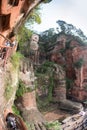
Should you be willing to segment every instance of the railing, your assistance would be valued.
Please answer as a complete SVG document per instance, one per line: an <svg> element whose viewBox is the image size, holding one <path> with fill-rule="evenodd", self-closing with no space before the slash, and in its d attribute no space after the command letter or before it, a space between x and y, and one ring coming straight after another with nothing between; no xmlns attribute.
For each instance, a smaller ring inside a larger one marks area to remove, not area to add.
<svg viewBox="0 0 87 130"><path fill-rule="evenodd" d="M3 45L2 47L0 44L0 56L1 60L5 60L3 62L3 66L4 68L6 64L8 59L9 59L12 54L14 50L14 47L10 47L6 46Z"/></svg>

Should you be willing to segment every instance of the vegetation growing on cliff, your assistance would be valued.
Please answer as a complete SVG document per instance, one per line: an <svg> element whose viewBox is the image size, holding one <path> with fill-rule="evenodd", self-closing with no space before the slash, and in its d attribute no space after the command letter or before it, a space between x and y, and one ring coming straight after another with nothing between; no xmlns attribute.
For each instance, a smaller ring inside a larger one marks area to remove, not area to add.
<svg viewBox="0 0 87 130"><path fill-rule="evenodd" d="M62 20L59 20L57 21L58 25L58 29L57 27L58 32L61 32L66 34L67 35L75 36L73 37L79 41L79 43L83 44L84 42L84 45L87 44L87 37L86 37L81 29L77 29L76 27L71 24L69 24Z"/></svg>
<svg viewBox="0 0 87 130"><path fill-rule="evenodd" d="M14 90L13 88L10 84L6 86L4 95L5 95L6 100L9 100L11 98L12 94L14 91Z"/></svg>
<svg viewBox="0 0 87 130"><path fill-rule="evenodd" d="M84 62L83 58L80 58L79 60L74 63L74 67L77 67L75 68L80 69L84 63Z"/></svg>
<svg viewBox="0 0 87 130"><path fill-rule="evenodd" d="M52 130L62 130L61 127L60 123L57 121L53 121L55 122L50 122L46 124L47 129Z"/></svg>
<svg viewBox="0 0 87 130"><path fill-rule="evenodd" d="M19 84L18 88L16 92L16 96L19 97L23 96L24 93L32 91L29 89L31 88L27 88L24 83L20 80L19 79Z"/></svg>
<svg viewBox="0 0 87 130"><path fill-rule="evenodd" d="M23 55L21 53L17 52L12 55L10 60L15 69L17 69L19 66L21 58L23 58Z"/></svg>
<svg viewBox="0 0 87 130"><path fill-rule="evenodd" d="M14 104L12 107L13 113L19 116L21 115L19 110L18 109Z"/></svg>
<svg viewBox="0 0 87 130"><path fill-rule="evenodd" d="M53 79L54 71L54 64L55 63L51 62L48 61L44 63L41 67L36 70L36 75L38 78L38 84L41 85L42 89L44 88L45 91L44 92L48 91L48 92L47 96L48 94L47 98L48 102L52 101L52 93L54 85L54 77Z"/></svg>

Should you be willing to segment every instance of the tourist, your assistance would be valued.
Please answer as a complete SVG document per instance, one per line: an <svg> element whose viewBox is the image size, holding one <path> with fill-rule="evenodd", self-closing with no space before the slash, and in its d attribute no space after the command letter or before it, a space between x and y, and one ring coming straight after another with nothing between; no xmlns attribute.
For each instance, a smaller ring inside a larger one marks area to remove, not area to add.
<svg viewBox="0 0 87 130"><path fill-rule="evenodd" d="M84 111L80 111L79 114L79 115L84 116L85 116L85 112Z"/></svg>
<svg viewBox="0 0 87 130"><path fill-rule="evenodd" d="M6 41L5 44L5 46L10 47L11 45L12 44L8 41Z"/></svg>
<svg viewBox="0 0 87 130"><path fill-rule="evenodd" d="M11 46L14 50L15 52L17 48L17 40L15 36L11 38L11 42L12 40L11 45Z"/></svg>
<svg viewBox="0 0 87 130"><path fill-rule="evenodd" d="M8 114L6 118L7 125L7 129L8 128L12 130L17 130L16 119L14 115L15 114L9 113Z"/></svg>

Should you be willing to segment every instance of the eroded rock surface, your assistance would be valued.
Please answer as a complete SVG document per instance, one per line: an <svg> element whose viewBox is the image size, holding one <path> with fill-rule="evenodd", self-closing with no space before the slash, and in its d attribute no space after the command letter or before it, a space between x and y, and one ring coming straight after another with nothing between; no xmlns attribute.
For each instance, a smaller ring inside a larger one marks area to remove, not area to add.
<svg viewBox="0 0 87 130"><path fill-rule="evenodd" d="M15 94L17 89L18 79L18 70L14 68L14 67L11 63L7 63L9 64L6 64L6 68L4 69L5 68L0 68L1 69L0 78L1 87L0 92L1 90L0 99L0 112L1 122L0 126L1 126L3 130L6 129L6 123L5 125L6 121L5 123L6 116L8 112L12 111L12 109L11 109L15 98Z"/></svg>
<svg viewBox="0 0 87 130"><path fill-rule="evenodd" d="M16 101L16 104L18 108L21 112L22 116L28 127L28 129L39 130L46 130L45 125L46 122L43 116L39 111L37 108L36 101L35 91L27 93L26 93L22 96L24 97L22 97Z"/></svg>
<svg viewBox="0 0 87 130"><path fill-rule="evenodd" d="M21 112L21 114L24 120L27 124L27 125L30 129L37 130L46 130L45 125L45 120L43 116L39 111L37 107L36 100L36 94L34 89L35 89L34 83L35 79L34 72L31 64L29 68L29 62L27 59L25 63L24 60L21 64L20 70L22 70L18 73L20 73L19 76L19 77L23 82L24 83L26 88L30 88L30 92L25 92L27 93L23 94L23 96L18 98L15 102L16 105ZM30 75L31 73L31 77Z"/></svg>
<svg viewBox="0 0 87 130"><path fill-rule="evenodd" d="M72 113L78 113L78 112L83 110L83 107L81 103L76 103L78 102L71 101L66 98L66 85L65 76L65 72L62 67L56 64L55 67L55 71L54 75L55 83L54 91L55 95L54 98L54 102L58 102L58 108L63 109L61 110L65 110Z"/></svg>
<svg viewBox="0 0 87 130"><path fill-rule="evenodd" d="M65 68L66 76L70 81L71 79L70 88L69 90L68 88L67 94L74 99L80 101L86 100L87 98L87 93L86 89L87 83L87 66L86 68L87 60L87 46L82 43L81 43L77 40L76 40L70 36L65 36L61 34L58 38L57 40L57 44L55 45L53 50L51 50L50 59L52 61L57 63L58 64L59 64Z"/></svg>

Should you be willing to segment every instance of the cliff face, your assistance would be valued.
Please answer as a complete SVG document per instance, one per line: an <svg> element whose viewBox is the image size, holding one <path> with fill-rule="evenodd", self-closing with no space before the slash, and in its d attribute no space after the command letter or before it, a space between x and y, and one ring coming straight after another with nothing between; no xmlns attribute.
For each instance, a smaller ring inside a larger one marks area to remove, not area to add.
<svg viewBox="0 0 87 130"><path fill-rule="evenodd" d="M20 80L24 80L25 86L29 87L30 85L32 88L34 80L35 77L31 75L34 73L31 66L28 66L27 69L24 61L22 66L23 66L22 70L20 70L20 74L17 72L19 72L19 68L17 66L17 68L11 63L10 58L7 63L7 58L11 56L12 53L10 53L9 48L5 48L7 49L5 57L2 57L2 51L4 47L6 47L5 44L6 40L11 40L12 37L16 35L15 34L30 12L35 6L41 2L41 0L32 0L34 1L26 0L0 0L0 83L1 87L0 92L1 93L0 96L0 130L6 130L6 117L9 112L12 112L12 106L14 102L15 98L15 96L18 86L19 77L22 79ZM20 130L25 130L24 127ZM3 68L3 62L5 66ZM28 70L28 72L24 72L27 70ZM23 126L22 123L21 126ZM15 60L14 63L15 65ZM28 78L31 77L33 78ZM33 107L33 102L32 104ZM18 60L17 62L19 62ZM32 102L34 101L30 101Z"/></svg>
<svg viewBox="0 0 87 130"><path fill-rule="evenodd" d="M33 67L31 63L30 63L28 59L23 59L25 60L19 61L19 65L18 63L16 67L15 65L15 61L13 62L11 61L6 64L5 69L0 67L0 82L1 86L0 93L1 91L0 98L0 130L4 130L8 129L6 127L6 117L9 112L12 112L13 114L12 108L15 99L16 93L18 89L19 83L19 81L20 79L25 86L26 92L23 96L24 97L19 96L23 99L21 100L20 101L18 105L19 110L23 112L23 113L26 113L27 110L27 113L27 115L24 114L23 117L27 123L29 120L27 120L28 114L31 111L28 111L29 110L33 111L32 109L34 109L34 112L33 114L35 114L34 116L36 116L38 115L39 119L40 118L41 121L42 117L41 119L39 115L40 115L41 115L37 108L36 103L35 91L34 90L35 86L34 83L35 79ZM21 122L20 117L19 119L18 119L21 124L19 125L23 128L18 128L21 130L27 130L26 127L24 127L22 126L25 126L23 121ZM32 90L29 92L27 92L27 88L28 89ZM21 98L17 98L18 101ZM20 108L19 105L21 104L22 104ZM37 115L36 114L36 110L38 113ZM31 116L29 115L30 120L32 118L30 118Z"/></svg>
<svg viewBox="0 0 87 130"><path fill-rule="evenodd" d="M41 2L41 0L32 0L34 1L26 0L4 0L6 1L2 0L0 2L0 34L1 34L5 37L6 37L10 38L12 34L16 31L18 31L18 29L23 22L26 18L30 12L35 6ZM1 35L0 38L0 45L3 45L5 40Z"/></svg>
<svg viewBox="0 0 87 130"><path fill-rule="evenodd" d="M5 123L4 125L6 114L11 111L12 111L11 109L15 98L15 94L17 89L18 79L18 69L15 69L13 65L10 63L9 62L6 66L5 71L4 69L0 67L0 72L1 70L0 75L0 83L1 85L0 94L1 92L0 97L0 118L1 116L0 121L1 123L0 124L1 128L0 129L3 130L5 129Z"/></svg>
<svg viewBox="0 0 87 130"><path fill-rule="evenodd" d="M82 100L86 100L87 98L87 65L86 67L87 63L87 47L78 47L74 49L72 54L73 56L73 62L75 63L81 59L83 59L83 62L81 68L75 68L75 72L76 78L74 82L74 86L72 90L72 95L74 95L79 101L79 99Z"/></svg>
<svg viewBox="0 0 87 130"><path fill-rule="evenodd" d="M55 62L63 66L64 67L65 67L66 74L66 78L67 78L72 81L71 82L69 88L67 92L70 97L74 98L79 101L86 100L87 98L87 87L86 89L87 83L87 66L86 68L87 60L87 46L84 45L84 46L76 40L71 40L71 37L62 35L58 37L57 42L57 43L52 51L52 53L50 59Z"/></svg>

